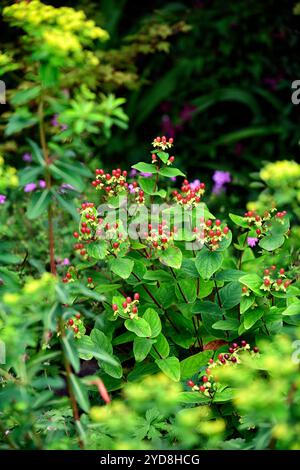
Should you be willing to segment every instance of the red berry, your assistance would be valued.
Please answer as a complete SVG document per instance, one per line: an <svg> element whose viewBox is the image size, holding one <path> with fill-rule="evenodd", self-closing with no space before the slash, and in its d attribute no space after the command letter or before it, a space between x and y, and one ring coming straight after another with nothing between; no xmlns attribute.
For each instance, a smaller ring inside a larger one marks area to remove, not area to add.
<svg viewBox="0 0 300 470"><path fill-rule="evenodd" d="M220 360L223 358L223 354L219 354L218 357L219 361Z"/></svg>
<svg viewBox="0 0 300 470"><path fill-rule="evenodd" d="M226 234L229 232L229 229L226 225L223 229L223 233Z"/></svg>
<svg viewBox="0 0 300 470"><path fill-rule="evenodd" d="M281 268L279 271L280 274L284 274L285 272L284 268Z"/></svg>
<svg viewBox="0 0 300 470"><path fill-rule="evenodd" d="M93 281L91 277L88 277L87 279L88 283L92 283Z"/></svg>
<svg viewBox="0 0 300 470"><path fill-rule="evenodd" d="M264 272L265 275L269 275L270 274L270 270L269 269L265 269Z"/></svg>
<svg viewBox="0 0 300 470"><path fill-rule="evenodd" d="M73 235L75 238L79 238L79 233L78 232L74 232Z"/></svg>
<svg viewBox="0 0 300 470"><path fill-rule="evenodd" d="M211 364L215 363L214 362L214 361L211 357L209 360L210 365Z"/></svg>
<svg viewBox="0 0 300 470"><path fill-rule="evenodd" d="M229 353L231 353L231 355L234 351L235 350L231 347L228 348Z"/></svg>
<svg viewBox="0 0 300 470"><path fill-rule="evenodd" d="M232 362L235 363L237 362L237 359L234 355L231 359Z"/></svg>
<svg viewBox="0 0 300 470"><path fill-rule="evenodd" d="M271 285L270 284L270 280L269 279L265 279L264 281L264 285L267 286Z"/></svg>
<svg viewBox="0 0 300 470"><path fill-rule="evenodd" d="M116 249L119 247L119 243L118 242L114 242L113 244L113 248Z"/></svg>
<svg viewBox="0 0 300 470"><path fill-rule="evenodd" d="M172 144L173 144L174 140L172 137L170 138L169 139L169 143Z"/></svg>
<svg viewBox="0 0 300 470"><path fill-rule="evenodd" d="M256 229L256 234L259 235L261 234L261 230L260 229Z"/></svg>
<svg viewBox="0 0 300 470"><path fill-rule="evenodd" d="M207 376L204 375L202 378L202 381L205 383L209 381L207 380L209 380Z"/></svg>
<svg viewBox="0 0 300 470"><path fill-rule="evenodd" d="M158 142L162 141L161 140L161 139L158 135L158 138L157 136L155 140Z"/></svg>
<svg viewBox="0 0 300 470"><path fill-rule="evenodd" d="M85 255L86 254L86 250L81 250L80 253L81 255Z"/></svg>
<svg viewBox="0 0 300 470"><path fill-rule="evenodd" d="M170 162L173 163L175 159L174 155L173 157L172 155L169 159Z"/></svg>
<svg viewBox="0 0 300 470"><path fill-rule="evenodd" d="M118 310L118 305L117 304L113 304L112 307L113 310L116 311Z"/></svg>
<svg viewBox="0 0 300 470"><path fill-rule="evenodd" d="M74 327L73 331L74 329L74 333L78 333L79 332L79 328L78 327Z"/></svg>
<svg viewBox="0 0 300 470"><path fill-rule="evenodd" d="M205 188L205 183L200 183L200 188L203 189Z"/></svg>
<svg viewBox="0 0 300 470"><path fill-rule="evenodd" d="M139 300L140 296L138 293L135 293L134 296L134 300Z"/></svg>
<svg viewBox="0 0 300 470"><path fill-rule="evenodd" d="M283 281L282 279L277 279L276 283L278 284L276 285L280 285L284 282Z"/></svg>
<svg viewBox="0 0 300 470"><path fill-rule="evenodd" d="M221 224L221 222L218 218L215 222L216 227L217 226L220 226Z"/></svg>
<svg viewBox="0 0 300 470"><path fill-rule="evenodd" d="M206 223L206 226L209 227L212 225L212 220L209 219Z"/></svg>
<svg viewBox="0 0 300 470"><path fill-rule="evenodd" d="M211 374L211 369L209 368L206 369L206 374L209 375Z"/></svg>
<svg viewBox="0 0 300 470"><path fill-rule="evenodd" d="M74 320L73 319L69 319L68 323L71 327L74 323Z"/></svg>
<svg viewBox="0 0 300 470"><path fill-rule="evenodd" d="M206 386L201 385L199 388L200 391L203 392L206 390L205 387Z"/></svg>
<svg viewBox="0 0 300 470"><path fill-rule="evenodd" d="M126 301L128 304L132 302L131 296L130 298L129 295L126 299Z"/></svg>
<svg viewBox="0 0 300 470"><path fill-rule="evenodd" d="M290 280L286 280L284 284L284 287L287 288L288 288L291 282Z"/></svg>
<svg viewBox="0 0 300 470"><path fill-rule="evenodd" d="M125 310L127 307L127 302L123 302L122 305L122 306Z"/></svg>
<svg viewBox="0 0 300 470"><path fill-rule="evenodd" d="M237 343L233 343L232 346L234 349L238 348L238 344Z"/></svg>
<svg viewBox="0 0 300 470"><path fill-rule="evenodd" d="M67 272L69 273L66 273L66 277L69 279L71 279L72 275L71 277L71 273Z"/></svg>
<svg viewBox="0 0 300 470"><path fill-rule="evenodd" d="M77 319L80 319L81 318L81 314L79 313L78 313L75 315Z"/></svg>
<svg viewBox="0 0 300 470"><path fill-rule="evenodd" d="M259 352L259 348L255 346L254 348L253 346L253 350L256 354L257 353Z"/></svg>
<svg viewBox="0 0 300 470"><path fill-rule="evenodd" d="M276 265L272 265L271 268L272 270L276 270Z"/></svg>
<svg viewBox="0 0 300 470"><path fill-rule="evenodd" d="M194 383L192 380L189 380L187 383L188 386L190 387L194 387L195 384Z"/></svg>
<svg viewBox="0 0 300 470"><path fill-rule="evenodd" d="M132 313L136 314L138 311L138 309L135 305L132 309Z"/></svg>
<svg viewBox="0 0 300 470"><path fill-rule="evenodd" d="M248 292L248 288L245 286L242 287L242 292L247 293Z"/></svg>
<svg viewBox="0 0 300 470"><path fill-rule="evenodd" d="M241 346L244 347L247 345L247 342L244 340L241 341Z"/></svg>

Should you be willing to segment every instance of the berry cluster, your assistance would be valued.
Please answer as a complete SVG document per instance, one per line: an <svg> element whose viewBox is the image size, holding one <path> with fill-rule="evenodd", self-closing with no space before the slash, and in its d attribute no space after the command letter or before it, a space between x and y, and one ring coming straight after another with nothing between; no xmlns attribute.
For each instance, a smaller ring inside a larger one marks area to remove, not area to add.
<svg viewBox="0 0 300 470"><path fill-rule="evenodd" d="M75 282L73 281L77 280L77 272L74 266L70 266L66 274L62 279L63 283Z"/></svg>
<svg viewBox="0 0 300 470"><path fill-rule="evenodd" d="M152 250L157 251L164 250L173 244L174 233L176 232L176 228L174 226L173 232L169 229L165 220L163 220L162 223L158 224L157 228L152 226L152 224L148 224L148 232L143 233L143 237L151 251Z"/></svg>
<svg viewBox="0 0 300 470"><path fill-rule="evenodd" d="M85 329L83 325L83 321L81 319L81 315L82 314L78 313L73 317L69 318L66 323L65 326L67 329L71 329L73 331L75 338L79 339L81 336L85 331Z"/></svg>
<svg viewBox="0 0 300 470"><path fill-rule="evenodd" d="M117 303L112 304L112 309L114 313L115 316L118 315L124 318L128 318L132 319L138 317L138 309L139 299L140 297L138 293L134 293L133 301L130 296L127 296L122 304L122 308L116 304Z"/></svg>
<svg viewBox="0 0 300 470"><path fill-rule="evenodd" d="M213 221L209 218L206 222L203 217L201 218L199 227L194 227L193 232L195 233L195 237L196 241L207 246L210 250L214 251L219 248L221 241L226 238L229 232L229 228L226 225L222 227L222 222L218 219Z"/></svg>
<svg viewBox="0 0 300 470"><path fill-rule="evenodd" d="M239 354L244 351L248 351L252 354L257 354L259 351L258 347L254 346L252 350L249 344L245 340L241 340L240 344L234 342L228 349L228 353L220 353L215 361L212 357L209 361L204 374L200 376L201 384L197 385L191 380L187 381L187 385L192 388L193 391L198 391L202 392L206 396L212 398L217 390L217 377L213 373L213 369L219 366L227 366L235 364L241 363L241 359Z"/></svg>
<svg viewBox="0 0 300 470"><path fill-rule="evenodd" d="M159 148L163 150L171 148L173 144L173 138L169 138L167 141L167 138L164 136L160 137L156 137L153 141L152 144L155 148Z"/></svg>
<svg viewBox="0 0 300 470"><path fill-rule="evenodd" d="M107 196L115 196L124 191L128 189L128 183L126 182L127 174L126 170L123 171L119 168L112 170L112 174L108 173L105 173L103 169L96 169L96 178L92 181L92 185L98 190L103 190Z"/></svg>
<svg viewBox="0 0 300 470"><path fill-rule="evenodd" d="M265 224L266 221L270 220L273 215L278 221L284 222L283 221L283 219L287 213L286 211L280 212L276 211L276 209L272 209L269 211L265 211L263 216L261 216L254 211L251 211L245 212L244 217L246 220L249 226L255 228L256 234L258 238L263 236L268 230L268 225Z"/></svg>
<svg viewBox="0 0 300 470"><path fill-rule="evenodd" d="M288 288L292 281L286 278L286 276L284 268L280 268L278 269L276 265L272 265L271 267L264 270L263 282L260 288L265 291L269 291L273 290L286 292L287 288Z"/></svg>
<svg viewBox="0 0 300 470"><path fill-rule="evenodd" d="M167 166L169 166L173 164L175 160L175 157L174 156L170 156L165 162ZM160 160L158 160L158 155L157 155L154 153L153 152L151 156L152 162L152 163L156 163Z"/></svg>
<svg viewBox="0 0 300 470"><path fill-rule="evenodd" d="M175 200L178 204L183 206L187 208L191 208L197 206L200 202L203 195L205 191L205 183L200 183L195 187L191 186L191 185L186 178L183 182L181 189L181 192L174 190L172 194Z"/></svg>

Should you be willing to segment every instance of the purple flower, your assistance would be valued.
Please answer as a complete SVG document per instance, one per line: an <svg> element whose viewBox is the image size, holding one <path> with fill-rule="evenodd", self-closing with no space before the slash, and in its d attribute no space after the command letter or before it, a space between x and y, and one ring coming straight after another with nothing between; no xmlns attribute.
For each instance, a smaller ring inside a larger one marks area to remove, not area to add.
<svg viewBox="0 0 300 470"><path fill-rule="evenodd" d="M194 191L198 188L200 184L200 180L198 179L195 180L190 183L190 187L192 191Z"/></svg>
<svg viewBox="0 0 300 470"><path fill-rule="evenodd" d="M216 171L215 171L212 178L214 182L213 190L213 193L218 194L224 189L224 185L231 182L231 177L230 173L225 171L218 170Z"/></svg>
<svg viewBox="0 0 300 470"><path fill-rule="evenodd" d="M70 265L70 262L68 258L64 258L62 262L63 265L65 266Z"/></svg>
<svg viewBox="0 0 300 470"><path fill-rule="evenodd" d="M31 192L35 190L36 188L36 184L34 183L27 183L29 184L25 185L24 190L24 192Z"/></svg>
<svg viewBox="0 0 300 470"><path fill-rule="evenodd" d="M129 177L133 177L137 175L137 170L135 169L131 169L129 173Z"/></svg>
<svg viewBox="0 0 300 470"><path fill-rule="evenodd" d="M129 184L128 187L130 194L135 194L136 190L137 189L133 187L133 184Z"/></svg>
<svg viewBox="0 0 300 470"><path fill-rule="evenodd" d="M249 237L248 236L247 241L248 246L252 248L255 247L258 241L258 238L254 237Z"/></svg>
<svg viewBox="0 0 300 470"><path fill-rule="evenodd" d="M180 112L180 114L179 115L182 122L186 122L191 121L193 114L196 110L197 109L196 106L188 104L185 104Z"/></svg>
<svg viewBox="0 0 300 470"><path fill-rule="evenodd" d="M174 177L172 177L171 176L170 181L175 182L176 182L177 179L175 175Z"/></svg>
<svg viewBox="0 0 300 470"><path fill-rule="evenodd" d="M58 121L58 116L59 116L58 114L54 114L52 117L51 121L51 125L54 127L59 127L60 125L60 123Z"/></svg>
<svg viewBox="0 0 300 470"><path fill-rule="evenodd" d="M61 124L58 120L59 116L59 114L54 114L51 120L51 125L54 127L60 127L61 131L63 131L67 129L69 127L65 124Z"/></svg>
<svg viewBox="0 0 300 470"><path fill-rule="evenodd" d="M32 155L29 153L24 153L22 157L23 161L27 162L31 162L32 160Z"/></svg>
<svg viewBox="0 0 300 470"><path fill-rule="evenodd" d="M4 204L6 201L6 196L1 194L0 195L0 204Z"/></svg>
<svg viewBox="0 0 300 470"><path fill-rule="evenodd" d="M39 180L39 184L40 188L45 189L46 188L46 184L45 180Z"/></svg>
<svg viewBox="0 0 300 470"><path fill-rule="evenodd" d="M173 124L169 115L164 114L162 117L162 134L163 134L169 137L175 137L175 132Z"/></svg>
<svg viewBox="0 0 300 470"><path fill-rule="evenodd" d="M140 172L140 176L147 178L152 177L152 173L146 172Z"/></svg>

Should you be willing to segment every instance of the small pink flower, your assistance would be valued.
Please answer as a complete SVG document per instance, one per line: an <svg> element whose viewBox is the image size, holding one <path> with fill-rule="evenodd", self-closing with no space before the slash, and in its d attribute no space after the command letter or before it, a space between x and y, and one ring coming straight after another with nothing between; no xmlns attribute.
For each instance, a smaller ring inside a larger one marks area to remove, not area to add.
<svg viewBox="0 0 300 470"><path fill-rule="evenodd" d="M2 194L0 194L0 204L4 204L6 201L6 196Z"/></svg>
<svg viewBox="0 0 300 470"><path fill-rule="evenodd" d="M39 184L40 188L45 189L46 188L46 184L45 180L39 180Z"/></svg>
<svg viewBox="0 0 300 470"><path fill-rule="evenodd" d="M25 185L24 190L24 192L31 192L35 190L37 186L36 185L35 183L27 183L29 184Z"/></svg>
<svg viewBox="0 0 300 470"><path fill-rule="evenodd" d="M255 247L258 241L258 238L254 237L249 237L248 236L247 241L248 246L252 248Z"/></svg>
<svg viewBox="0 0 300 470"><path fill-rule="evenodd" d="M32 155L29 153L24 153L22 157L23 161L30 163L32 160Z"/></svg>

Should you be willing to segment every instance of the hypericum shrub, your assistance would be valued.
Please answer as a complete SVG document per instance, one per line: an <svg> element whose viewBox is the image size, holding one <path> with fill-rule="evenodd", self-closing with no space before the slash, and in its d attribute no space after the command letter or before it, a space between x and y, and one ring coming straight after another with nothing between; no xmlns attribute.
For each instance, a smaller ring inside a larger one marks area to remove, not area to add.
<svg viewBox="0 0 300 470"><path fill-rule="evenodd" d="M137 173L133 179L129 171L118 168L109 173L97 168L92 185L100 196L92 202L83 202L80 210L81 218L78 229L73 234L76 240L74 247L78 259L63 278L65 284L82 282L94 291L105 294L106 300L102 308L101 321L108 339L113 344L133 343L133 355L137 364L134 369L141 371L146 363L153 370L160 369L174 380L180 380L182 368L179 360L192 364L189 375L193 376L201 365L208 361L207 350L218 350L243 335L242 341L252 343L256 335L268 335L290 323L290 316L297 313L299 290L296 281L298 269L290 255L284 251L284 242L289 233L289 218L286 212L270 208L259 214L250 210L242 215L229 214L229 218L239 229L237 243L231 244L232 236L230 225L215 218L203 201L205 184L200 182L195 186L188 181L182 171L174 167L175 157L167 152L173 145L173 140L162 137L154 139L149 163L137 163L133 168ZM165 183L165 178L183 176L181 192L169 188ZM126 363L111 375L120 379L127 370Z"/></svg>
<svg viewBox="0 0 300 470"><path fill-rule="evenodd" d="M119 421L115 415L122 415L128 426L125 442L135 438L132 448L161 445L184 447L220 447L225 435L229 448L235 444L232 440L238 435L240 447L258 448L264 420L254 411L253 421L248 419L249 410L240 406L239 395L222 371L234 377L262 359L259 369L270 371L270 385L273 379L271 351L276 346L277 333L290 335L289 344L296 337L295 328L299 323L300 302L298 253L284 247L290 230L288 213L267 208L262 214L247 210L240 215L231 214L222 221L215 218L206 205L203 182L192 183L173 163L177 160L167 150L172 149L173 141L157 136L147 163L139 162L132 170L117 168L109 173L99 167L91 184L96 196L94 201L83 201L79 210L80 220L74 232L74 260L61 281L47 273L39 280L28 279L21 287L15 273L1 269L1 339L7 346L6 362L0 370L3 381L0 397L0 426L5 430L3 446L12 448L97 447L102 440L110 449L122 446ZM167 179L175 176L183 178L181 191L186 202L178 201ZM149 397L152 376L161 371L161 392ZM292 376L289 383L294 384L294 361L298 358L291 357L287 364ZM125 403L115 400L126 382ZM149 430L136 433L137 424L145 421ZM169 384L168 379L181 384L182 390ZM154 410L144 407L148 399L152 402ZM244 381L241 398L249 384ZM161 410L161 400L165 405L165 415ZM264 374L257 378L264 384ZM60 424L67 421L67 429ZM282 393L276 395L279 403ZM132 405L132 392L136 401Z"/></svg>

